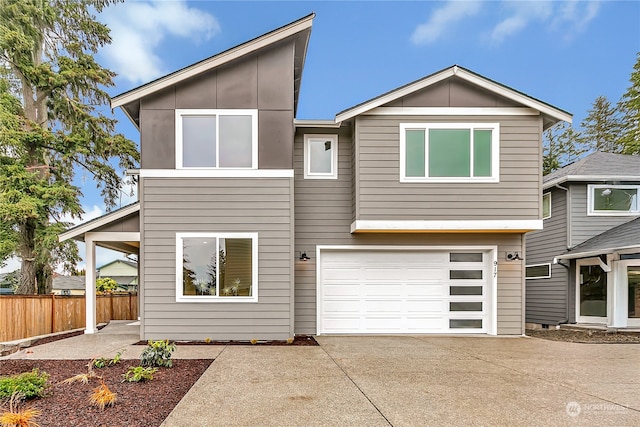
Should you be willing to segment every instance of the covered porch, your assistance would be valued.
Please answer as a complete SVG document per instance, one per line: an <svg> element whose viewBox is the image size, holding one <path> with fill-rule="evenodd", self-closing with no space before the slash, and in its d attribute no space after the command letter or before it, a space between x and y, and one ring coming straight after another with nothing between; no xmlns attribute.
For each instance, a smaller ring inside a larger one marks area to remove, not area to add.
<svg viewBox="0 0 640 427"><path fill-rule="evenodd" d="M136 202L72 228L59 235L59 241L73 240L85 243L86 247L84 256L86 275L86 319L85 334L91 334L97 332L96 301L96 247L101 247L127 254L139 255L140 245L140 221L139 217L140 203ZM138 262L138 300L140 305L142 287L139 271L140 264Z"/></svg>

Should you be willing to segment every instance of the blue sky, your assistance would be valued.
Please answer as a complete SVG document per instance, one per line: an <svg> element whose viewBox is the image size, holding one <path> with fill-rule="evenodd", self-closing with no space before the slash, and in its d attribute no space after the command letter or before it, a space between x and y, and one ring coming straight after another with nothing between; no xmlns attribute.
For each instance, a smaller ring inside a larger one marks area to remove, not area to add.
<svg viewBox="0 0 640 427"><path fill-rule="evenodd" d="M114 96L277 28L312 12L316 12L303 76L297 117L305 119L332 119L337 112L446 67L457 64L575 114L574 125L579 125L597 96L603 95L616 103L629 86L629 77L640 48L640 2L632 1L426 1L394 2L336 1L235 2L170 0L153 2L138 0L112 6L99 17L111 28L113 43L98 53L100 63L118 73L115 87L108 91ZM91 181L80 176L78 182L84 193L85 221L104 213L104 206ZM117 109L118 130L137 143L140 134ZM100 251L98 264L121 255ZM133 201L135 196L123 195L123 205Z"/></svg>

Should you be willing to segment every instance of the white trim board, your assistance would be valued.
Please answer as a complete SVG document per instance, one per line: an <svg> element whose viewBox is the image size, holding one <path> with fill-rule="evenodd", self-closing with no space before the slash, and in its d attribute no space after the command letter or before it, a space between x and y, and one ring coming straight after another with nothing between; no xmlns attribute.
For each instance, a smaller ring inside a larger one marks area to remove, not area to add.
<svg viewBox="0 0 640 427"><path fill-rule="evenodd" d="M607 182L626 181L632 182L635 181L640 181L640 175L618 175L614 176L608 175L566 175L543 183L543 190L545 190L556 185L558 185L568 181L590 181L596 183L601 183L606 184Z"/></svg>
<svg viewBox="0 0 640 427"><path fill-rule="evenodd" d="M209 169L140 169L139 176L143 178L294 178L294 170L290 169L219 169L211 168Z"/></svg>
<svg viewBox="0 0 640 427"><path fill-rule="evenodd" d="M108 213L98 218L89 221L64 232L59 235L59 241L63 242L95 229L103 226L132 214L140 211L140 203L137 202L113 212Z"/></svg>
<svg viewBox="0 0 640 427"><path fill-rule="evenodd" d="M540 112L536 109L525 107L378 107L364 113L362 115L388 115L392 116L417 115L444 116L539 116Z"/></svg>
<svg viewBox="0 0 640 427"><path fill-rule="evenodd" d="M526 231L539 230L543 228L543 220L398 220L394 221L376 220L357 220L351 223L351 233L366 232L382 232L386 231L393 232L409 231L422 232L467 231L515 231L522 232Z"/></svg>

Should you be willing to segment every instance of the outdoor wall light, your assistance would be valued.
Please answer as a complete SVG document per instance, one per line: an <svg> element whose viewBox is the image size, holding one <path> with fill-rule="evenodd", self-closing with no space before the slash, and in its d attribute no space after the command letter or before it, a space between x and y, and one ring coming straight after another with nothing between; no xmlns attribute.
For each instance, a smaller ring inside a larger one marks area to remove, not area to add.
<svg viewBox="0 0 640 427"><path fill-rule="evenodd" d="M507 261L519 261L517 260L523 261L524 259L520 257L519 253L518 252L514 252L512 253L507 253L506 258Z"/></svg>
<svg viewBox="0 0 640 427"><path fill-rule="evenodd" d="M298 258L302 261L306 261L305 262L311 259L307 256L306 251L303 251L301 254L300 258Z"/></svg>

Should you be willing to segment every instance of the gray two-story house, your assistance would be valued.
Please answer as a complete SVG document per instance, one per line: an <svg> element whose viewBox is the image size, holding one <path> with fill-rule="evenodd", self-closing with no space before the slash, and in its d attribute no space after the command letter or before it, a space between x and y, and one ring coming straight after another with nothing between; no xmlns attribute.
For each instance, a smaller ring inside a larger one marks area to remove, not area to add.
<svg viewBox="0 0 640 427"><path fill-rule="evenodd" d="M458 66L447 68L343 111L330 120L301 120L296 115L302 72L313 19L312 15L113 98L112 107L121 107L140 130L139 202L72 229L60 237L88 241L87 273L95 244L139 253L140 334L143 339L285 339L298 334L377 334L464 333L516 335L524 333L524 233L542 228L541 132L561 120L571 121L571 114ZM88 296L87 332L93 332L92 297Z"/></svg>
<svg viewBox="0 0 640 427"><path fill-rule="evenodd" d="M566 323L598 324L613 327L640 327L640 156L634 156L595 152L580 160L545 176L543 182L543 203L544 229L527 234L526 255L526 321L535 325L551 326Z"/></svg>

